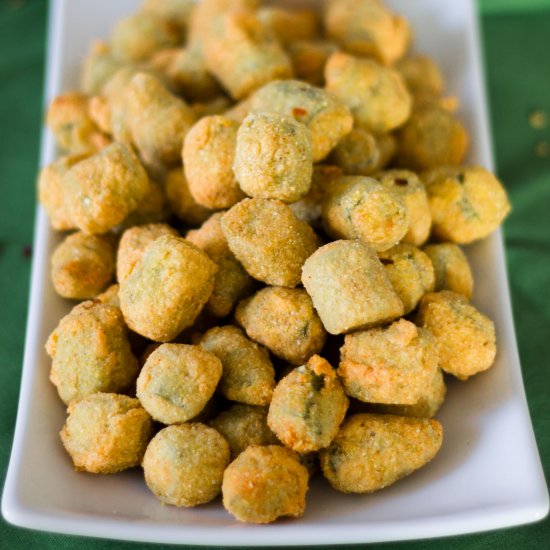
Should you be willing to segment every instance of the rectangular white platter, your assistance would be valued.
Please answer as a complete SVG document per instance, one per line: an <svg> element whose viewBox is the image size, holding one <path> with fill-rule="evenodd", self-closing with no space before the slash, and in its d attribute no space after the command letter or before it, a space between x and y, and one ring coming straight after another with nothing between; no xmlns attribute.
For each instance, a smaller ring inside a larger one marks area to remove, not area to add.
<svg viewBox="0 0 550 550"><path fill-rule="evenodd" d="M54 294L49 275L49 256L60 238L51 231L42 208L37 209L30 305L21 391L14 442L2 502L2 514L12 524L35 529L80 535L151 542L247 546L358 543L436 537L501 528L540 520L548 513L548 496L525 399L510 304L501 232L468 249L476 280L474 303L495 321L499 348L495 367L465 383L451 382L447 400L438 416L446 431L440 454L425 468L385 490L371 495L346 495L335 492L321 478L313 481L304 518L263 526L239 524L224 511L219 501L191 510L161 505L146 487L138 470L112 476L97 476L75 472L57 436L65 420L65 410L48 378L50 363L44 349L45 340L70 306ZM483 85L480 45L474 0L389 0L390 5L409 18L415 30L415 49L433 56L443 69L449 93L460 98L459 115L472 135L468 161L492 168L488 120ZM115 20L129 13L139 5L139 0L55 0L51 1L46 100L78 85L79 64L93 38L107 36ZM43 132L41 165L51 162L56 153L51 134ZM287 2L293 5L316 2Z"/></svg>

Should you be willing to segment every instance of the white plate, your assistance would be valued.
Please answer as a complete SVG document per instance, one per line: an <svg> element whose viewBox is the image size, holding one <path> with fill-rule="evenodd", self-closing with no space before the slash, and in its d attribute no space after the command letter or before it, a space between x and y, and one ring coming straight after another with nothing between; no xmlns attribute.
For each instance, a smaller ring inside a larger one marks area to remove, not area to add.
<svg viewBox="0 0 550 550"><path fill-rule="evenodd" d="M145 487L139 470L111 476L97 476L75 472L57 437L66 413L48 377L50 362L44 350L44 341L70 306L55 295L49 279L49 256L59 237L50 230L43 209L37 210L30 306L22 383L14 443L2 501L2 511L7 521L23 527L81 535L155 542L244 546L354 543L434 537L493 529L541 520L548 513L548 495L526 405L511 312L501 233L468 249L475 273L476 289L474 303L496 322L499 351L495 367L466 383L451 383L447 399L439 416L445 430L443 449L430 465L382 492L363 496L338 494L321 479L313 481L304 518L260 527L236 523L217 502L190 510L161 505ZM459 96L461 103L460 115L472 135L469 161L492 167L475 6L473 1L395 0L389 3L411 19L416 35L416 48L433 56L442 66L450 92ZM78 85L78 64L93 37L106 35L114 20L135 9L139 0L54 0L51 4L46 97L50 100L61 91ZM42 145L42 165L54 160L55 148L50 134L44 133Z"/></svg>

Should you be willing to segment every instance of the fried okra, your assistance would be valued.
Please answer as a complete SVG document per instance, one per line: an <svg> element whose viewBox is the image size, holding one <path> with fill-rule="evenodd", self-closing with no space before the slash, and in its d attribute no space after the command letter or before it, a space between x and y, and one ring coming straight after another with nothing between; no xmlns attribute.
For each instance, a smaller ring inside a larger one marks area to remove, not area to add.
<svg viewBox="0 0 550 550"><path fill-rule="evenodd" d="M81 78L81 87L84 93L90 95L99 94L108 80L122 67L123 63L115 59L108 44L102 41L96 41L91 44L90 50L83 63Z"/></svg>
<svg viewBox="0 0 550 550"><path fill-rule="evenodd" d="M283 516L298 517L303 515L305 508L305 500L309 478L307 470L299 461L295 453L289 449L279 445L259 446L252 445L245 450L227 467L224 473L222 486L223 504L227 511L239 521L258 524L270 523Z"/></svg>
<svg viewBox="0 0 550 550"><path fill-rule="evenodd" d="M494 231L503 221L511 210L506 192L498 179L489 171L479 166L456 167L450 166L443 166L432 170L424 174L429 203L433 220L433 234L437 239L465 244L484 238Z"/></svg>
<svg viewBox="0 0 550 550"><path fill-rule="evenodd" d="M227 399L247 404L264 406L270 403L275 385L275 372L267 350L247 338L240 328L229 325L221 327L215 327L207 331L200 340L200 346L220 359L223 369L218 390Z"/></svg>
<svg viewBox="0 0 550 550"><path fill-rule="evenodd" d="M444 84L442 75L439 68L432 59L424 55L414 55L400 60L395 66L396 70L400 73L413 97L417 100L425 100L436 99L440 97L443 91Z"/></svg>
<svg viewBox="0 0 550 550"><path fill-rule="evenodd" d="M285 45L289 45L298 40L303 40L314 39L320 35L321 25L319 14L315 10L299 9L290 10L275 6L267 6L258 9L257 16L260 22L274 34L281 44Z"/></svg>
<svg viewBox="0 0 550 550"><path fill-rule="evenodd" d="M211 214L211 210L197 203L189 190L189 186L182 167L178 167L169 171L166 177L165 186L167 199L170 206L175 215L185 223L194 226L199 225L209 218Z"/></svg>
<svg viewBox="0 0 550 550"><path fill-rule="evenodd" d="M274 391L268 414L268 425L278 438L287 446L300 453L306 453L327 447L336 435L343 420L349 403L336 373L330 364L318 355L313 355L306 364L295 369L278 383Z"/></svg>
<svg viewBox="0 0 550 550"><path fill-rule="evenodd" d="M188 26L192 11L195 5L195 0L144 0L141 7L142 11L146 13L151 13L164 18L178 25L181 30L185 30Z"/></svg>
<svg viewBox="0 0 550 550"><path fill-rule="evenodd" d="M403 303L405 315L412 311L425 294L434 291L435 275L433 266L428 256L419 249L409 244L399 244L389 250L379 253L379 257L385 269L392 286Z"/></svg>
<svg viewBox="0 0 550 550"><path fill-rule="evenodd" d="M146 224L148 225L135 226L128 229L123 233L119 242L116 261L117 280L120 282L127 279L149 245L153 243L156 239L164 235L168 235L179 236L178 231L166 224Z"/></svg>
<svg viewBox="0 0 550 550"><path fill-rule="evenodd" d="M241 201L224 214L221 221L222 230L227 240L230 249L251 276L269 285L293 287L300 283L300 271L305 260L316 250L318 241L316 235L307 223L297 219L290 208L280 201L255 198Z"/></svg>
<svg viewBox="0 0 550 550"><path fill-rule="evenodd" d="M324 345L326 338L326 333L309 296L303 289L291 289L280 287L266 287L247 299L238 304L235 314L236 320L245 330L249 338L267 347L272 353L294 365L302 365L313 355L320 352Z"/></svg>
<svg viewBox="0 0 550 550"><path fill-rule="evenodd" d="M119 284L112 284L100 294L95 297L95 300L105 304L111 305L120 308L120 303L118 298Z"/></svg>
<svg viewBox="0 0 550 550"><path fill-rule="evenodd" d="M373 134L362 128L355 128L340 141L332 153L330 159L336 165L340 167L346 174L355 175L362 175L366 176L371 175L381 169L381 164L382 156L375 137Z"/></svg>
<svg viewBox="0 0 550 550"><path fill-rule="evenodd" d="M302 281L325 328L331 334L340 334L385 323L403 314L403 305L393 288L382 265L379 260L374 249L367 244L357 240L340 240L321 246L305 263L302 270Z"/></svg>
<svg viewBox="0 0 550 550"><path fill-rule="evenodd" d="M341 100L324 90L296 80L279 80L270 83L260 89L252 96L250 108L253 113L273 112L290 117L303 124L309 129L310 133L313 161L317 162L325 158L341 139L351 130L353 123L353 118L349 109Z"/></svg>
<svg viewBox="0 0 550 550"><path fill-rule="evenodd" d="M373 414L356 414L347 418L338 434L329 447L320 451L320 461L323 474L335 490L347 493L371 493L386 487L392 484L428 463L438 452L442 444L443 432L441 424L436 420Z"/></svg>
<svg viewBox="0 0 550 550"><path fill-rule="evenodd" d="M278 199L288 203L296 201L309 192L313 168L311 134L307 127L291 117L275 113L262 112L249 114L238 129L233 169L237 180L241 188L247 195L258 198Z"/></svg>
<svg viewBox="0 0 550 550"><path fill-rule="evenodd" d="M372 178L364 176L343 176L334 181L325 197L322 207L323 225L328 234L335 238L360 239L373 247L376 251L383 251L389 249L400 241L406 233L409 227L409 216L404 204L397 194Z"/></svg>
<svg viewBox="0 0 550 550"><path fill-rule="evenodd" d="M344 53L337 52L332 55L327 62L325 69L326 89L344 102L350 109L357 125L375 133L386 133L403 125L411 115L412 99L400 75L392 69L380 65L372 59L354 57Z"/></svg>
<svg viewBox="0 0 550 550"><path fill-rule="evenodd" d="M119 308L96 301L86 301L76 306L62 319L47 341L46 350L52 361L50 379L56 387L62 400L67 404L74 399L78 399L97 392L118 392L127 389L138 376L138 362L131 352L126 326Z"/></svg>
<svg viewBox="0 0 550 550"><path fill-rule="evenodd" d="M424 185L416 174L408 170L393 169L382 172L376 175L376 179L383 185L388 188L393 190L403 201L409 213L409 228L402 241L416 246L420 246L426 242L430 234L432 218L427 195Z"/></svg>
<svg viewBox="0 0 550 550"><path fill-rule="evenodd" d="M55 250L51 259L51 276L54 287L57 293L66 298L83 300L95 297L103 291L113 278L115 269L115 245L112 237L97 235L88 235L81 232L77 232L68 236Z"/></svg>
<svg viewBox="0 0 550 550"><path fill-rule="evenodd" d="M228 208L246 197L237 182L233 169L239 124L223 116L218 115L205 117L195 124L185 137L182 154L184 170L191 194L197 203L214 210Z"/></svg>
<svg viewBox="0 0 550 550"><path fill-rule="evenodd" d="M425 246L423 250L430 259L434 268L435 280L435 291L448 290L464 295L467 299L471 299L473 294L473 275L467 258L459 246L453 243L442 243Z"/></svg>
<svg viewBox="0 0 550 550"><path fill-rule="evenodd" d="M164 186L154 180L150 180L149 190L145 197L134 211L128 215L119 228L123 229L129 228L137 225L156 224L167 221L170 217L172 213L168 205L168 202Z"/></svg>
<svg viewBox="0 0 550 550"><path fill-rule="evenodd" d="M225 438L229 445L231 453L231 459L233 460L248 447L252 445L261 445L261 446L278 444L279 442L267 424L267 408L237 403L221 413L209 422L209 425L214 428Z"/></svg>
<svg viewBox="0 0 550 550"><path fill-rule="evenodd" d="M155 341L164 342L172 340L185 328L192 325L204 305L208 300L213 290L217 266L203 251L184 239L168 234L158 238L146 249L128 277L120 282L120 290L119 295L122 312L129 327L139 334Z"/></svg>
<svg viewBox="0 0 550 550"><path fill-rule="evenodd" d="M146 173L139 160L129 148L121 143L113 143L98 153L75 164L61 177L61 188L68 217L78 228L86 233L105 233L117 226L132 212L136 210L150 189L150 183Z"/></svg>
<svg viewBox="0 0 550 550"><path fill-rule="evenodd" d="M294 73L296 78L315 86L324 86L324 68L329 57L338 50L337 45L332 42L324 40L302 40L293 42L286 47L293 66Z"/></svg>
<svg viewBox="0 0 550 550"><path fill-rule="evenodd" d="M68 408L68 417L60 433L61 439L77 470L86 471L91 473L110 474L140 465L147 446L153 434L152 418L141 406L138 399L112 393L94 393L81 399L72 401Z"/></svg>
<svg viewBox="0 0 550 550"><path fill-rule="evenodd" d="M423 327L428 328L434 335L438 344L441 368L446 372L464 380L491 367L494 362L496 354L495 329L493 322L469 303L463 295L446 290L435 293L431 293L424 296L420 303L416 319L416 323Z"/></svg>
<svg viewBox="0 0 550 550"><path fill-rule="evenodd" d="M143 406L154 419L165 424L175 424L191 420L199 414L213 395L222 374L222 365L220 360L213 354L198 346L183 344L162 344L148 356L137 380L137 396Z"/></svg>
<svg viewBox="0 0 550 550"><path fill-rule="evenodd" d="M142 464L146 484L156 497L165 504L181 507L192 507L209 502L220 493L224 471L229 463L229 447L226 441L216 430L201 423L199 422L169 426L159 431L151 441L145 453Z"/></svg>
<svg viewBox="0 0 550 550"><path fill-rule="evenodd" d="M393 13L385 6L381 0L328 0L325 5L324 21L328 36L340 43L345 50L363 56L373 56L385 64L390 65L403 56L407 50L411 39L411 30L406 19Z"/></svg>
<svg viewBox="0 0 550 550"><path fill-rule="evenodd" d="M346 394L363 402L414 405L422 397L434 378L438 369L438 355L435 339L428 329L417 328L413 323L401 318L387 327L375 328L346 335L344 345L341 349L341 358L337 373L342 381Z"/></svg>

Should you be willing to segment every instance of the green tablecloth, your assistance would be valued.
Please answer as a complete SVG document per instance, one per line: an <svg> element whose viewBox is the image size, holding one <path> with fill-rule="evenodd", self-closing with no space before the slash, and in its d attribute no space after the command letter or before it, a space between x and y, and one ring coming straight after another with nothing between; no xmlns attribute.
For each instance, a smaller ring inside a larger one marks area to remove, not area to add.
<svg viewBox="0 0 550 550"><path fill-rule="evenodd" d="M545 471L550 467L550 411L548 395L550 384L550 227L548 220L550 207L550 156L544 154L550 147L550 127L537 130L528 124L529 113L537 109L545 111L550 119L550 0L483 0L481 4L488 86L498 173L508 187L515 210L505 225L506 245L515 319L528 402ZM0 405L0 480L5 476L15 423L24 340L30 268L30 251L34 213L34 191L42 113L42 91L47 3L41 0L0 0L0 191ZM483 534L407 543L385 544L383 548L511 548L547 548L550 540L550 519L537 524ZM114 542L35 532L13 527L0 520L0 548L67 548L96 549L113 547ZM137 548L144 545L116 543L117 548Z"/></svg>

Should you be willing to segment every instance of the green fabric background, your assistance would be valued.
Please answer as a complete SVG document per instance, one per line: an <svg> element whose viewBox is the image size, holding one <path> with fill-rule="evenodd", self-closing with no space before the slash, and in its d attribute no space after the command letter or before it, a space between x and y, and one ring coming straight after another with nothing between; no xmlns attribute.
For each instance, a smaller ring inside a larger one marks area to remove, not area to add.
<svg viewBox="0 0 550 550"><path fill-rule="evenodd" d="M550 378L550 233L550 158L536 157L535 146L542 141L550 141L550 126L542 130L531 129L527 115L534 109L543 109L550 116L550 0L482 0L481 5L489 99L498 172L508 188L514 209L505 227L506 247L516 326L530 411L547 478L550 465L550 411L548 393ZM30 249L35 206L35 180L38 158L41 120L47 2L42 0L0 0L0 340L0 480L5 476L15 422L24 340L30 269ZM424 549L547 548L550 540L550 519L537 524L482 534L407 543L372 545L379 548ZM152 546L42 533L16 528L0 519L0 549L38 548L65 549L143 548Z"/></svg>

